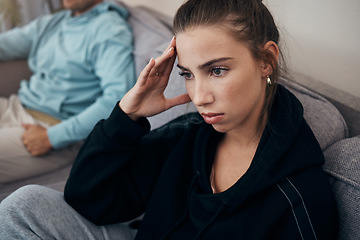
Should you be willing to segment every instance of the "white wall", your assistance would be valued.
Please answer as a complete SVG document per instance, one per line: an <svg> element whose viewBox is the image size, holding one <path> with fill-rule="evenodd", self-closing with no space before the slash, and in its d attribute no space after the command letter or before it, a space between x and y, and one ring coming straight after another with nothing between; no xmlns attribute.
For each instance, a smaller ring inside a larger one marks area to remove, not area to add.
<svg viewBox="0 0 360 240"><path fill-rule="evenodd" d="M50 12L47 5L44 1L34 0L18 0L18 3L22 6L22 10L23 22L25 24L29 22L37 17L42 15L49 14Z"/></svg>
<svg viewBox="0 0 360 240"><path fill-rule="evenodd" d="M20 12L22 20L22 22L19 26L25 25L36 18L43 15L51 13L48 3L43 0L17 0L17 2L21 8L20 7ZM4 21L0 13L0 30L3 32L10 29L15 26L11 26L6 20ZM61 0L51 0L53 5L56 9L60 7Z"/></svg>
<svg viewBox="0 0 360 240"><path fill-rule="evenodd" d="M142 5L142 6L146 6L166 14L173 16L175 13L177 9L184 1L185 0L121 0L125 3L131 6Z"/></svg>
<svg viewBox="0 0 360 240"><path fill-rule="evenodd" d="M287 45L288 51L287 58L290 62L288 67L290 68L323 81L344 91L360 97L360 55L360 0L354 0L266 0L267 5L272 12L274 16Z"/></svg>
<svg viewBox="0 0 360 240"><path fill-rule="evenodd" d="M281 33L285 40L286 46L285 57L289 61L288 65L289 69L300 72L304 74L320 80L328 84L336 87L346 92L360 97L360 0L263 0L273 14ZM183 3L183 0L124 0L124 2L130 5L144 5L152 8L169 15L173 15L178 7Z"/></svg>

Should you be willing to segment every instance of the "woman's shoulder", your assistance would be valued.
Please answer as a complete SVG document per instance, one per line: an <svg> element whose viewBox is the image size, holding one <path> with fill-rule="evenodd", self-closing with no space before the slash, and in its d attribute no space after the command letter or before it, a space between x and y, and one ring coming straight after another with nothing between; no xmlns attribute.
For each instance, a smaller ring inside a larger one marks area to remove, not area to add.
<svg viewBox="0 0 360 240"><path fill-rule="evenodd" d="M204 125L201 116L197 113L189 113L180 116L157 128L149 132L142 140L148 144L146 145L151 145L156 146L160 141L162 144L162 146L167 146L170 148L178 143L180 139L184 139L187 144L191 144L192 141L199 132L199 129Z"/></svg>
<svg viewBox="0 0 360 240"><path fill-rule="evenodd" d="M179 116L160 127L155 130L156 131L162 131L166 129L188 129L194 126L198 126L204 123L204 121L203 119L198 112L192 112L190 113L189 113Z"/></svg>

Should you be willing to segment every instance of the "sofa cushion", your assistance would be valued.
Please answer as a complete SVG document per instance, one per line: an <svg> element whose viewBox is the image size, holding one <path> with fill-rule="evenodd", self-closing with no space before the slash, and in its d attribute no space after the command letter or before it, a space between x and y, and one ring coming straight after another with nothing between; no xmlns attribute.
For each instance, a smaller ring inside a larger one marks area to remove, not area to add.
<svg viewBox="0 0 360 240"><path fill-rule="evenodd" d="M301 102L304 108L304 117L310 126L322 149L323 150L327 149L328 147L341 140L348 137L348 129L346 123L344 119L338 110L327 100L323 97L316 93L294 82L287 81L283 79L281 79L280 83L284 84Z"/></svg>
<svg viewBox="0 0 360 240"><path fill-rule="evenodd" d="M162 54L166 47L170 42L173 36L171 30L159 20L144 9L137 7L127 7L129 12L129 16L128 21L132 28L134 39L134 52L133 52L135 63L136 73L137 77L148 63L151 58L155 58Z"/></svg>
<svg viewBox="0 0 360 240"><path fill-rule="evenodd" d="M155 58L160 56L170 42L173 36L170 25L165 24L148 10L141 7L135 7L129 6L120 0L112 0L110 1L128 10L129 14L127 20L130 25L132 29L133 35L134 50L133 52L134 60L135 64L136 76L140 76L139 75L143 69L148 63L151 58Z"/></svg>
<svg viewBox="0 0 360 240"><path fill-rule="evenodd" d="M325 163L322 168L329 174L332 187L337 204L339 213L339 239L341 240L360 239L360 230L359 226L360 220L360 136L342 140L331 146L324 153L325 159Z"/></svg>

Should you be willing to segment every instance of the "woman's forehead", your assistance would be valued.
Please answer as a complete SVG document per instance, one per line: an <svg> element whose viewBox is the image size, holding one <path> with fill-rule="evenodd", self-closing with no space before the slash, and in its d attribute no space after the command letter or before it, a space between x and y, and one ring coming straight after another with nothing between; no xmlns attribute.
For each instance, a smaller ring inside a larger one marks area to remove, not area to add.
<svg viewBox="0 0 360 240"><path fill-rule="evenodd" d="M211 27L207 27L203 28L193 28L185 31L181 33L176 36L176 45L179 62L180 65L183 66L191 64L194 65L202 65L215 59L234 59L238 57L238 55L247 55L248 47L243 43L238 41L232 36L228 32L221 28Z"/></svg>

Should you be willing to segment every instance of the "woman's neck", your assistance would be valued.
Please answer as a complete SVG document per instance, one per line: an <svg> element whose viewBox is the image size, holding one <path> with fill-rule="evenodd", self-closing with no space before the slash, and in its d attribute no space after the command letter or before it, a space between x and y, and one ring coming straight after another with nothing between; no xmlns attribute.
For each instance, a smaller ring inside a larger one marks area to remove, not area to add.
<svg viewBox="0 0 360 240"><path fill-rule="evenodd" d="M266 122L254 130L248 129L241 131L233 131L226 133L224 137L220 142L217 149L210 176L211 187L214 193L224 192L234 184L243 176L250 166L254 157L265 127Z"/></svg>
<svg viewBox="0 0 360 240"><path fill-rule="evenodd" d="M265 116L262 121L261 123L257 122L254 122L248 125L241 128L234 129L226 133L225 134L223 140L224 144L228 145L226 144L237 146L237 148L241 147L242 148L250 147L254 145L254 144L257 146L259 142L266 125L267 121L267 117Z"/></svg>

